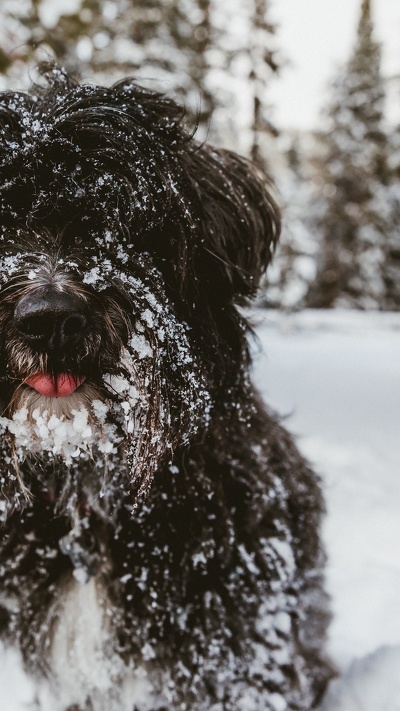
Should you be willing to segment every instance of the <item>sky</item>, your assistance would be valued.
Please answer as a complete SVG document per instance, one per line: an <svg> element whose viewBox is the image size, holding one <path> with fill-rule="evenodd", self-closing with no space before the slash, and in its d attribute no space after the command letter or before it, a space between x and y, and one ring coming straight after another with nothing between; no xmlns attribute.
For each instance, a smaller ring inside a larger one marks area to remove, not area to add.
<svg viewBox="0 0 400 711"><path fill-rule="evenodd" d="M286 56L288 63L270 89L269 93L274 109L274 121L282 128L312 129L317 127L321 108L327 95L327 86L337 67L347 60L354 42L361 4L361 0L271 0L271 15L278 25L277 43ZM382 69L386 78L400 76L400 0L372 0L372 8L377 40L383 43ZM388 102L388 117L393 122L400 122L400 81L397 85L397 98L395 92L396 86L392 79L388 84L390 98Z"/></svg>

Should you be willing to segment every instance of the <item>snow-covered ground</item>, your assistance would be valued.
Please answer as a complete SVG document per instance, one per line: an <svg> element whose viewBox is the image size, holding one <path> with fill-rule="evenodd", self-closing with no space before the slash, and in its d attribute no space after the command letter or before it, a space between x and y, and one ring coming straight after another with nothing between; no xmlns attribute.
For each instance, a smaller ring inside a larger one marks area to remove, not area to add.
<svg viewBox="0 0 400 711"><path fill-rule="evenodd" d="M329 652L346 680L333 687L327 708L337 711L400 711L400 705L400 393L400 314L331 311L308 311L293 315L259 311L253 314L261 347L255 355L254 379L268 403L286 418L286 426L297 436L299 447L323 476L327 508L324 535L328 556L327 583L332 599L333 620L330 631Z"/></svg>

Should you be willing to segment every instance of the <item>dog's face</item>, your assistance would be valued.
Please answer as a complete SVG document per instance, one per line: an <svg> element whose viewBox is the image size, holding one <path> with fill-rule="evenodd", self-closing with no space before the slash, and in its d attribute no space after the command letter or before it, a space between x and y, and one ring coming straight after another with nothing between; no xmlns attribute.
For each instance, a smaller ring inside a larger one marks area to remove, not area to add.
<svg viewBox="0 0 400 711"><path fill-rule="evenodd" d="M127 81L110 88L74 85L62 72L53 71L48 86L32 95L7 93L0 95L0 360L3 443L3 489L8 495L21 489L20 462L34 455L42 460L63 459L70 469L83 470L86 461L105 462L112 476L118 462L124 462L125 474L138 495L144 492L159 464L206 429L239 388L246 360L245 329L236 309L255 293L278 236L278 213L264 176L235 155L196 145L182 130L180 110L172 103Z"/></svg>

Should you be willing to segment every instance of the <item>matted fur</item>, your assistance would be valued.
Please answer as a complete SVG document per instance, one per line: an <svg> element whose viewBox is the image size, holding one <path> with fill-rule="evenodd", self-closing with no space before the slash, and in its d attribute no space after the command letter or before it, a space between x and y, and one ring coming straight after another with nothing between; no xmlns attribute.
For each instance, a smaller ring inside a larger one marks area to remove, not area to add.
<svg viewBox="0 0 400 711"><path fill-rule="evenodd" d="M60 70L52 70L33 92L0 94L0 366L2 411L0 585L0 625L5 642L20 648L28 672L39 676L34 709L97 711L308 711L316 705L332 672L321 651L328 617L322 583L319 520L323 508L318 481L275 418L263 408L249 381L248 326L239 308L249 303L269 262L279 234L279 215L268 179L259 169L233 153L198 144L184 131L181 111L174 103L127 80L109 88L77 85ZM85 334L64 349L48 349L21 334L16 316L23 299L38 300L62 293L72 294L85 313ZM46 398L26 384L36 373L67 373L85 383L67 398Z"/></svg>

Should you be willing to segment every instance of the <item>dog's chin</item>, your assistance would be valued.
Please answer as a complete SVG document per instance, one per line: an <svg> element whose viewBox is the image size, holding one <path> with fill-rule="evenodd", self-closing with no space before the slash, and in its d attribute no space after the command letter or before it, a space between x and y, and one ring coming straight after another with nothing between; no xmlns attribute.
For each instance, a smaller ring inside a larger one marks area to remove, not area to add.
<svg viewBox="0 0 400 711"><path fill-rule="evenodd" d="M112 425L106 421L107 407L102 401L96 388L86 382L67 397L45 397L31 387L21 386L15 394L7 418L1 418L1 424L12 436L14 449L20 462L32 456L41 458L62 458L68 466L80 459L91 459L95 456L103 457L115 451L121 439Z"/></svg>

